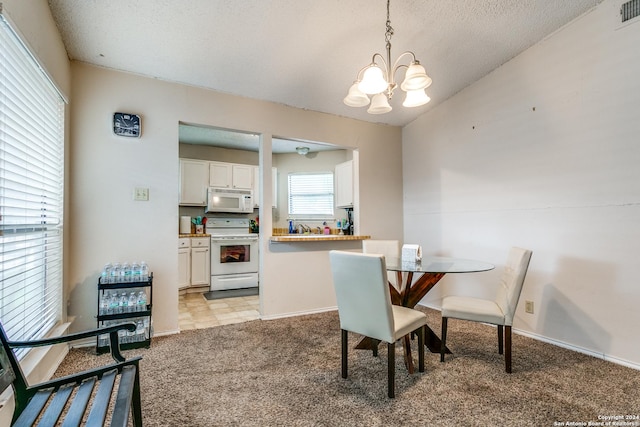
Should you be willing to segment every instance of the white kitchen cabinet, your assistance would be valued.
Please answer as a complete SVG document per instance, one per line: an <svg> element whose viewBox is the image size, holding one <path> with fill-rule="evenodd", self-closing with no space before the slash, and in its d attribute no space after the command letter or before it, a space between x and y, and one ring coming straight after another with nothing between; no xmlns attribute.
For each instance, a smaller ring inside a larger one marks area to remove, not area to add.
<svg viewBox="0 0 640 427"><path fill-rule="evenodd" d="M248 165L232 164L232 188L237 189L253 189L253 166Z"/></svg>
<svg viewBox="0 0 640 427"><path fill-rule="evenodd" d="M180 188L179 205L202 206L206 205L207 188L209 181L209 162L200 160L180 159Z"/></svg>
<svg viewBox="0 0 640 427"><path fill-rule="evenodd" d="M233 175L232 174L232 164L228 163L216 162L209 162L209 185L212 187L227 188L231 188L232 184Z"/></svg>
<svg viewBox="0 0 640 427"><path fill-rule="evenodd" d="M209 162L209 185L213 187L235 189L251 189L253 184L253 166L247 165L219 162Z"/></svg>
<svg viewBox="0 0 640 427"><path fill-rule="evenodd" d="M190 286L191 282L191 257L190 238L179 238L178 257L178 273L179 271L178 280L178 289L182 289Z"/></svg>
<svg viewBox="0 0 640 427"><path fill-rule="evenodd" d="M191 286L200 286L205 285L209 286L210 282L210 237L204 238L191 238Z"/></svg>
<svg viewBox="0 0 640 427"><path fill-rule="evenodd" d="M259 166L253 166L253 190L254 205L257 209L260 203L260 173ZM272 170L272 192L273 196L272 201L272 207L275 208L277 207L277 168L273 167Z"/></svg>
<svg viewBox="0 0 640 427"><path fill-rule="evenodd" d="M335 204L337 208L353 207L353 161L346 161L348 162L341 163L335 166L334 180L335 184Z"/></svg>

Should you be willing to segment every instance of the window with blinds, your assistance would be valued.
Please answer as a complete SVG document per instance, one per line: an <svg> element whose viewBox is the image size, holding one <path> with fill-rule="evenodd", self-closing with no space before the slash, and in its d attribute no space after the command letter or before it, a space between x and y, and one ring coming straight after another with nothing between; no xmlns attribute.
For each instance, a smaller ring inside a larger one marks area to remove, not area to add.
<svg viewBox="0 0 640 427"><path fill-rule="evenodd" d="M292 173L288 175L288 194L289 208L288 212L290 216L299 216L324 217L328 218L334 216L334 195L333 172L322 172L320 173Z"/></svg>
<svg viewBox="0 0 640 427"><path fill-rule="evenodd" d="M64 101L51 81L2 15L0 15L0 319L11 340L27 340L43 337L62 318L62 236L64 117Z"/></svg>

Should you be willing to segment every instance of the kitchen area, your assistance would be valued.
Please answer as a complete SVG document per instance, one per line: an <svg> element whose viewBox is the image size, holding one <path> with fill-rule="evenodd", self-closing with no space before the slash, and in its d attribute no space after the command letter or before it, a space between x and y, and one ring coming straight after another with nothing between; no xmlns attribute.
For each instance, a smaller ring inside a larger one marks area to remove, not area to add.
<svg viewBox="0 0 640 427"><path fill-rule="evenodd" d="M198 125L180 124L179 161L180 165L179 236L178 240L180 328L184 330L255 319L259 317L258 298L260 287L259 267L260 259L260 199L259 136L252 134ZM353 150L328 144L274 138L272 149L272 228L268 234L273 245L291 239L348 236L354 233ZM328 207L315 199L307 207L305 195L297 197L292 185L304 188L307 178L327 177L330 188L326 191L331 203ZM289 209L290 203L297 207L297 211Z"/></svg>

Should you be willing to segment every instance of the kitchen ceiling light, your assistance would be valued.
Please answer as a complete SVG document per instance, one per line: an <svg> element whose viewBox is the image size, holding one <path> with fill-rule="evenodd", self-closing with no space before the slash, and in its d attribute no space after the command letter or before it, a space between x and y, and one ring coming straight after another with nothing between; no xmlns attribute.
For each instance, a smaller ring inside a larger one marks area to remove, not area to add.
<svg viewBox="0 0 640 427"><path fill-rule="evenodd" d="M309 149L308 147L304 147L300 146L301 147L296 147L296 151L299 155L304 156L308 154L309 153Z"/></svg>
<svg viewBox="0 0 640 427"><path fill-rule="evenodd" d="M391 45L390 41L393 34L390 19L390 0L387 0L387 14L385 38L386 44L386 60L380 53L375 53L370 64L359 70L356 80L349 90L343 101L346 105L353 107L362 107L371 104L367 111L371 114L383 114L392 110L389 101L398 85L395 81L396 72L401 68L406 68L404 80L400 86L403 91L407 92L407 97L403 103L404 107L415 107L426 104L430 99L424 90L431 85L432 81L421 64L416 58L414 52L408 51L401 54L392 65L391 60ZM412 58L409 65L400 64L400 60L408 55ZM376 62L376 57L383 63L382 69ZM374 95L370 102L368 95Z"/></svg>

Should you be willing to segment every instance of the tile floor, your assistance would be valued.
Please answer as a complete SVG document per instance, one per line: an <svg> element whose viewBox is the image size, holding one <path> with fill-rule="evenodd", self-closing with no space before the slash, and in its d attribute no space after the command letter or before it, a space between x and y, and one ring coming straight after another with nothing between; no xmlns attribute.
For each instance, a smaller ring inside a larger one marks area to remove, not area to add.
<svg viewBox="0 0 640 427"><path fill-rule="evenodd" d="M251 296L219 299L215 300L207 300L202 293L192 293L179 296L179 326L181 330L197 329L208 328L227 324L236 323L259 319L259 303L258 296Z"/></svg>

